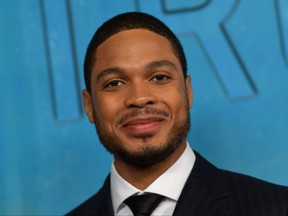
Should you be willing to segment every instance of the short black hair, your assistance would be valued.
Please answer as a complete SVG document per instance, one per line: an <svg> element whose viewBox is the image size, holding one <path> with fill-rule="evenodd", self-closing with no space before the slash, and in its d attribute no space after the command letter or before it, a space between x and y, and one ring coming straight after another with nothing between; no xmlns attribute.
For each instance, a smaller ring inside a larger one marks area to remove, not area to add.
<svg viewBox="0 0 288 216"><path fill-rule="evenodd" d="M163 22L156 18L148 14L139 12L129 12L120 14L110 19L104 23L98 29L95 33L91 40L87 49L84 64L84 75L86 88L91 94L91 74L96 60L95 57L96 49L105 41L112 36L122 31L136 29L145 29L151 31L160 35L168 39L171 44L173 52L179 60L181 65L184 77L188 76L187 75L187 65L186 58L184 53L183 48L179 40L176 36Z"/></svg>

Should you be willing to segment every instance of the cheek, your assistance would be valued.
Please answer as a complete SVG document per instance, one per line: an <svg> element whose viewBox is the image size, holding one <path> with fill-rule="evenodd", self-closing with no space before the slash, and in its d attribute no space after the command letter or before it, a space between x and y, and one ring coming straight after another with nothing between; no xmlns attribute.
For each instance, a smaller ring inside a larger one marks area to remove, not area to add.
<svg viewBox="0 0 288 216"><path fill-rule="evenodd" d="M186 93L184 88L180 86L177 88L170 89L170 91L165 91L165 93L163 95L163 99L166 100L169 105L175 109L177 109L177 110L182 108L186 109L186 108L188 105Z"/></svg>
<svg viewBox="0 0 288 216"><path fill-rule="evenodd" d="M117 114L120 106L119 105L119 100L111 100L108 98L99 97L95 97L93 103L94 101L94 112L97 117L97 120L100 121L101 125L105 126L109 125L113 125L114 122L117 117Z"/></svg>

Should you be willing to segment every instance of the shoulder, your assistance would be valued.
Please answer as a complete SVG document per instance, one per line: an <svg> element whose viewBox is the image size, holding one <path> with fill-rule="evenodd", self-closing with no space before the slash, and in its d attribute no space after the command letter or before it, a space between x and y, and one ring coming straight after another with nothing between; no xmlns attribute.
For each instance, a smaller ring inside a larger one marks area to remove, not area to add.
<svg viewBox="0 0 288 216"><path fill-rule="evenodd" d="M233 211L237 212L237 215L262 215L273 216L288 215L288 187L278 185L258 179L254 177L229 171L218 168L214 166L200 155L196 152L196 159L194 173L192 171L192 178L196 177L202 181L206 181L207 182L201 185L209 185L210 194L214 193L213 197L217 197L220 192L227 195L226 203L230 208Z"/></svg>
<svg viewBox="0 0 288 216"><path fill-rule="evenodd" d="M261 195L270 194L270 193L275 194L279 194L279 196L283 196L288 198L288 187L275 184L256 178L251 176L230 171L217 168L205 159L198 153L196 151L196 158L195 169L201 170L201 174L209 175L210 180L217 180L214 178L220 179L225 182L225 183L233 192L249 194L254 192L261 191ZM221 176L221 178L218 177Z"/></svg>
<svg viewBox="0 0 288 216"><path fill-rule="evenodd" d="M234 193L240 194L244 194L248 195L251 194L260 195L263 197L273 195L279 198L284 198L287 202L288 205L288 187L275 184L266 181L250 176L233 172L229 171L221 170L226 178L230 188Z"/></svg>
<svg viewBox="0 0 288 216"><path fill-rule="evenodd" d="M284 215L288 214L288 187L278 185L265 181L246 175L223 170L222 171L226 179L227 185L231 193L231 203L232 209L240 209L244 210L246 214L253 215L258 215Z"/></svg>
<svg viewBox="0 0 288 216"><path fill-rule="evenodd" d="M110 193L110 180L109 176L108 176L103 186L97 193L87 200L74 209L65 215L68 216L86 216L93 215L106 216L113 215L112 204Z"/></svg>

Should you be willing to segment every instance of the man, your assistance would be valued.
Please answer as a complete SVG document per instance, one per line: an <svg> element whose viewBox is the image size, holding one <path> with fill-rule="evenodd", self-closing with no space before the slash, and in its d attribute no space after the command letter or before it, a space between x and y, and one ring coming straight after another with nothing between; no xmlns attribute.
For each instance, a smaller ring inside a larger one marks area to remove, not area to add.
<svg viewBox="0 0 288 216"><path fill-rule="evenodd" d="M83 92L85 110L91 123L95 124L100 141L114 156L111 173L98 193L67 215L95 215L100 216L137 214L132 200L142 199L145 195L158 194L157 202L150 211L152 215L218 215L247 215L288 216L288 189L246 176L218 169L203 158L188 145L186 139L190 123L189 110L192 106L193 95L190 78L187 74L186 60L181 44L169 28L157 19L147 14L133 12L119 15L109 20L98 29L92 39L87 50L84 67L86 88Z"/></svg>

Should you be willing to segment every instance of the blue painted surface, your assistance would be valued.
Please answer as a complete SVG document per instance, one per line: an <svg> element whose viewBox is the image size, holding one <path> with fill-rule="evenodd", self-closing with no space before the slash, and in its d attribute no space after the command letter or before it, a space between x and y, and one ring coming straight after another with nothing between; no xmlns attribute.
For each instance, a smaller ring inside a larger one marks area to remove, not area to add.
<svg viewBox="0 0 288 216"><path fill-rule="evenodd" d="M174 13L187 12L192 11L199 10L205 7L210 3L211 3L211 0L180 0L176 1L170 0L162 0L161 3L163 7L163 11L166 13Z"/></svg>
<svg viewBox="0 0 288 216"><path fill-rule="evenodd" d="M77 67L75 64L76 60L74 45L75 45L73 29L73 24L71 19L70 6L67 1L48 0L50 1L41 1L41 8L43 28L46 52L46 57L48 66L48 70L50 75L51 89L53 100L55 116L59 121L71 121L80 118L82 109L82 105L80 99L79 85L76 71Z"/></svg>
<svg viewBox="0 0 288 216"><path fill-rule="evenodd" d="M275 0L275 5L276 13L278 20L279 37L280 37L281 48L283 57L288 67L288 1L282 0Z"/></svg>
<svg viewBox="0 0 288 216"><path fill-rule="evenodd" d="M225 23L230 17L239 5L239 0L230 1L228 2L224 0L214 0L205 5L198 10L194 10L175 13L165 13L165 6L158 1L158 4L154 2L155 6L151 9L152 0L140 0L140 9L157 15L160 19L165 21L178 34L185 34L193 33L198 35L203 42L207 56L210 60L226 94L232 99L255 96L256 92L256 89L237 53L237 50L233 49L233 42L228 39L229 35L225 30ZM203 25L203 23L208 23L208 25ZM219 56L219 52L224 53ZM183 25L179 25L179 23L183 23Z"/></svg>
<svg viewBox="0 0 288 216"><path fill-rule="evenodd" d="M188 138L190 145L220 167L251 175L281 184L288 185L288 144L288 135L286 131L288 127L288 105L287 20L288 8L286 0L235 0L231 1L215 0L180 1L154 0L99 1L91 0L51 1L41 0L0 0L0 183L0 215L56 215L63 214L90 196L98 190L110 169L111 157L102 146L96 136L94 128L83 114L80 95L83 87L82 66L86 47L95 30L104 21L112 16L125 11L139 10L153 14L167 23L178 35L184 46L188 61L189 73L192 77L195 100L192 111L192 127Z"/></svg>

